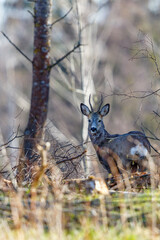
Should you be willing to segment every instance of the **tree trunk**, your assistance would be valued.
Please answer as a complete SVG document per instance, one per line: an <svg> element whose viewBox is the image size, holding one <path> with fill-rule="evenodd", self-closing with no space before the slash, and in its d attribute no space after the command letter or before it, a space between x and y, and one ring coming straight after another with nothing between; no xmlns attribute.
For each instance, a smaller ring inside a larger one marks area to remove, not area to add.
<svg viewBox="0 0 160 240"><path fill-rule="evenodd" d="M51 63L50 54L50 47L51 13L52 8L51 7L51 0L36 0L34 8L34 53L32 65L33 69L32 88L31 104L28 123L24 133L24 140L23 147L19 162L18 172L18 176L19 182L23 181L26 175L32 164L36 160L37 154L37 144L43 139L44 131L44 127L47 117L48 106L49 90L50 68Z"/></svg>

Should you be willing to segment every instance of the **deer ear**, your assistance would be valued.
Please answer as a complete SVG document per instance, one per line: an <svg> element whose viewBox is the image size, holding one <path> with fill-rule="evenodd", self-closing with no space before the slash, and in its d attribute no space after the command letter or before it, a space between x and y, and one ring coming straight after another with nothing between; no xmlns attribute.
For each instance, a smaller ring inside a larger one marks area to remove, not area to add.
<svg viewBox="0 0 160 240"><path fill-rule="evenodd" d="M104 105L100 111L101 112L99 112L102 117L106 116L109 112L110 108L110 104L105 104L107 105Z"/></svg>
<svg viewBox="0 0 160 240"><path fill-rule="evenodd" d="M81 111L83 115L89 116L90 112L91 113L89 109L85 104L81 103L80 106Z"/></svg>

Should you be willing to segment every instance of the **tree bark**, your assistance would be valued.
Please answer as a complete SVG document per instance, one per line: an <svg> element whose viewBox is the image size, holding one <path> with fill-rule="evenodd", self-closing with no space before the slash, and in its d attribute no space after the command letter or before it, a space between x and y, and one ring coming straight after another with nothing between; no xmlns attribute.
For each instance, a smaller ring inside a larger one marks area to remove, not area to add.
<svg viewBox="0 0 160 240"><path fill-rule="evenodd" d="M23 147L19 162L18 173L18 178L22 180L19 181L22 182L25 177L25 175L32 164L36 160L37 154L37 150L36 145L43 139L44 131L44 126L47 118L48 104L49 93L50 67L51 63L50 54L50 47L51 42L50 38L51 24L51 0L36 0L34 8L34 48L32 65L33 69L32 84L32 89L31 104L28 123L26 128L24 132L24 140Z"/></svg>

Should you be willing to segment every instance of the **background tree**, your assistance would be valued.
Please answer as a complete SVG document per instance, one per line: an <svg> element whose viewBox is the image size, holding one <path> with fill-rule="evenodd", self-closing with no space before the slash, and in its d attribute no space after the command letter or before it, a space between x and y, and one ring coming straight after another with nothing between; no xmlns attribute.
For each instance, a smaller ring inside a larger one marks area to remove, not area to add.
<svg viewBox="0 0 160 240"><path fill-rule="evenodd" d="M49 90L50 68L51 61L50 56L50 46L51 40L50 42L51 19L51 0L46 0L42 1L40 0L36 0L34 8L34 50L34 54L32 64L33 71L32 74L32 89L31 104L28 123L24 133L24 140L22 153L20 157L19 167L18 169L19 171L17 176L20 182L22 181L22 176L25 177L26 173L28 174L29 169L32 163L35 159L37 154L37 144L43 139L44 127L47 118L48 106Z"/></svg>
<svg viewBox="0 0 160 240"><path fill-rule="evenodd" d="M74 51L75 49L79 47L80 43L79 43L69 52L55 63L51 63L50 51L51 45L51 38L50 34L52 27L55 24L51 22L52 18L52 0L46 0L42 1L40 0L35 1L33 19L34 17L34 43L32 67L32 87L31 104L28 123L26 128L24 132L24 139L23 146L21 154L19 161L18 172L17 176L19 184L26 178L26 175L30 176L31 169L33 162L38 160L39 156L37 145L43 141L44 133L44 127L46 122L48 110L49 89L50 73L52 67L53 67L61 61L68 55Z"/></svg>

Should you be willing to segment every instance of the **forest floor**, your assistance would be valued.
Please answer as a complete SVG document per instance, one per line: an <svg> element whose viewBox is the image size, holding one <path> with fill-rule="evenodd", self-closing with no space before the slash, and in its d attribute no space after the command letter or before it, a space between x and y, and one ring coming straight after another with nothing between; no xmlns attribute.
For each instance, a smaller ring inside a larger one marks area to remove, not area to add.
<svg viewBox="0 0 160 240"><path fill-rule="evenodd" d="M149 173L133 174L128 182L129 186L124 189L122 185L117 186L111 177L107 182L102 179L91 177L85 180L66 180L60 184L50 182L48 178L44 176L36 187L32 185L28 187L14 189L13 185L8 181L1 178L0 187L0 239L6 240L11 239L27 240L36 239L63 239L83 239L87 240L110 239L126 240L143 239L160 239L160 190L149 182Z"/></svg>

